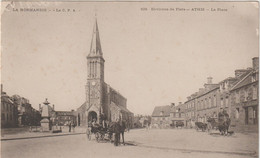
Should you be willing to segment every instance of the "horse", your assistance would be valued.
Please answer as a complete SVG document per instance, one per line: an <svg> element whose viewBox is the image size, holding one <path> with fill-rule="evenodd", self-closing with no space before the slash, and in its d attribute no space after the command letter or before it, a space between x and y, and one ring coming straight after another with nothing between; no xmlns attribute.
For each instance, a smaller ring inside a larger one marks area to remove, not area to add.
<svg viewBox="0 0 260 158"><path fill-rule="evenodd" d="M203 132L206 130L207 126L207 124L205 123L199 122L195 122L197 132L200 128L202 131Z"/></svg>
<svg viewBox="0 0 260 158"><path fill-rule="evenodd" d="M207 119L208 124L207 125L207 129L209 133L212 129L218 129L218 122L216 122L215 118L210 117Z"/></svg>
<svg viewBox="0 0 260 158"><path fill-rule="evenodd" d="M108 125L108 131L107 129L108 133L108 137L111 143L112 143L112 137L114 132L115 134L114 128L115 122L109 122Z"/></svg>
<svg viewBox="0 0 260 158"><path fill-rule="evenodd" d="M224 117L224 119L219 121L219 123L218 128L222 136L223 135L227 135L228 133L229 128L231 121L232 120L228 117Z"/></svg>
<svg viewBox="0 0 260 158"><path fill-rule="evenodd" d="M120 135L122 136L122 140L124 145L125 145L124 138L124 133L127 127L126 128L126 123L124 121L120 121L119 123L119 141L120 143ZM109 135L108 133L111 143L112 141L112 137L113 133L114 133L118 132L118 131L115 131L115 127L114 129L116 122L110 122L108 126L108 131Z"/></svg>

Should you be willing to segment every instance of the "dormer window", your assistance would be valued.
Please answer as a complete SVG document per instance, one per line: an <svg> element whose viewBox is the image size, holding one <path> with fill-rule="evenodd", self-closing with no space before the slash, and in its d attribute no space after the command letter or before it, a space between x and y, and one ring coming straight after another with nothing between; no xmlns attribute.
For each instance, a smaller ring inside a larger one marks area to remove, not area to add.
<svg viewBox="0 0 260 158"><path fill-rule="evenodd" d="M162 110L160 113L160 116L163 116L164 112Z"/></svg>
<svg viewBox="0 0 260 158"><path fill-rule="evenodd" d="M252 82L255 82L256 80L256 75L252 75Z"/></svg>

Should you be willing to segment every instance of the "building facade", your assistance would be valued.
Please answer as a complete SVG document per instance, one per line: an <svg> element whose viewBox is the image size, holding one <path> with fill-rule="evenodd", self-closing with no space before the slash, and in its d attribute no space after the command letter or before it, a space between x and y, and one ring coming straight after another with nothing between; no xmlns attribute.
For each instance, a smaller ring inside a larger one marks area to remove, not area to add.
<svg viewBox="0 0 260 158"><path fill-rule="evenodd" d="M133 120L133 114L127 108L127 99L117 91L104 82L104 65L105 61L103 57L103 51L102 51L100 39L98 27L97 20L95 20L94 28L92 36L92 40L90 48L90 52L87 57L87 64L88 68L87 77L87 83L85 87L86 91L86 101L81 107L77 109L77 118L80 122L80 125L86 125L90 121L97 120L98 122L103 119L109 120L110 121L114 121L118 119L127 121L128 124L132 126Z"/></svg>
<svg viewBox="0 0 260 158"><path fill-rule="evenodd" d="M75 111L71 110L73 111L55 111L53 112L51 117L50 119L52 123L52 125L65 126L70 124L68 123L72 123L76 125L77 124L76 115Z"/></svg>
<svg viewBox="0 0 260 158"><path fill-rule="evenodd" d="M248 70L242 77L242 79L237 82L234 87L230 90L231 100L230 99L231 105L231 110L230 108L232 123L235 126L251 125L259 127L258 126L258 113L259 107L258 109L259 95L259 82L258 84L259 76L259 61L258 57L254 57L256 58L253 58L253 68Z"/></svg>
<svg viewBox="0 0 260 158"><path fill-rule="evenodd" d="M197 100L196 98L198 94L197 92L191 95L192 96L187 97L187 101L184 103L185 111L185 123L186 121L185 125L188 127L193 128L195 125L196 120L197 122L197 116L196 118L197 110L196 111L197 104Z"/></svg>
<svg viewBox="0 0 260 158"><path fill-rule="evenodd" d="M220 109L222 108L226 110L229 115L231 119L231 126L249 125L253 125L257 126L258 122L258 95L259 97L258 83L259 69L258 65L259 61L257 56L253 60L253 68L241 69L235 70L235 77L229 77L223 80L217 84L212 84L212 78L209 76L208 81L205 85L204 83L204 88L200 88L198 92L196 92L187 98L187 100L185 103L185 120L188 127L194 127L196 122L202 122L206 123L208 117L218 118L217 117Z"/></svg>
<svg viewBox="0 0 260 158"><path fill-rule="evenodd" d="M13 102L11 97L6 94L6 93L2 91L2 84L1 86L1 128L12 127L16 127L18 122L18 117L17 104L14 102Z"/></svg>
<svg viewBox="0 0 260 158"><path fill-rule="evenodd" d="M175 127L178 122L182 122L184 126L186 126L185 115L185 105L180 102L179 101L179 105L175 106L174 103L171 107L170 116L169 120L170 118L171 124L169 124L173 127Z"/></svg>
<svg viewBox="0 0 260 158"><path fill-rule="evenodd" d="M170 125L172 122L170 119L171 106L169 105L165 105L167 106L156 106L154 109L152 114L151 125L154 128L166 128L170 127Z"/></svg>
<svg viewBox="0 0 260 158"><path fill-rule="evenodd" d="M28 99L24 98L25 97L21 97L18 95L14 95L13 94L12 99L17 105L18 115L18 126L33 126L40 125L41 117L40 112L32 107Z"/></svg>
<svg viewBox="0 0 260 158"><path fill-rule="evenodd" d="M198 92L196 92L187 98L187 100L185 103L185 116L187 127L191 128L195 127L195 122L201 122L206 123L208 117L212 117L216 118L219 111L220 106L219 101L219 97L220 93L219 88L219 84L213 84L212 81L212 77L207 78L208 82L204 84L204 88L200 88Z"/></svg>
<svg viewBox="0 0 260 158"><path fill-rule="evenodd" d="M164 128L175 127L176 123L181 122L183 122L184 126L186 126L185 115L185 104L182 104L180 101L179 105L175 105L175 103L171 103L171 105L161 106L156 106L153 111L151 118L151 126L154 128Z"/></svg>

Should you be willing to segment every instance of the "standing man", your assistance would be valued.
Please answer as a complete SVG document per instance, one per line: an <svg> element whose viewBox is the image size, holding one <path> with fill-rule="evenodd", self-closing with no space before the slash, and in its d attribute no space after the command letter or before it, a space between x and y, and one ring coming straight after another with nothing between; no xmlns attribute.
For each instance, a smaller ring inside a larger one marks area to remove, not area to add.
<svg viewBox="0 0 260 158"><path fill-rule="evenodd" d="M124 133L126 128L126 124L124 120L121 120L120 123L120 132L122 136L123 143L125 146L124 137ZM119 137L119 142L120 140L120 135Z"/></svg>
<svg viewBox="0 0 260 158"><path fill-rule="evenodd" d="M220 108L220 112L218 114L218 120L219 122L223 122L224 120L224 113L223 108Z"/></svg>
<svg viewBox="0 0 260 158"><path fill-rule="evenodd" d="M227 118L229 118L229 115L225 109L223 111L223 115Z"/></svg>
<svg viewBox="0 0 260 158"><path fill-rule="evenodd" d="M116 121L114 125L115 138L114 143L115 146L118 146L120 138L120 131L121 127L120 126L119 121L117 118Z"/></svg>
<svg viewBox="0 0 260 158"><path fill-rule="evenodd" d="M71 120L69 123L69 132L71 132Z"/></svg>

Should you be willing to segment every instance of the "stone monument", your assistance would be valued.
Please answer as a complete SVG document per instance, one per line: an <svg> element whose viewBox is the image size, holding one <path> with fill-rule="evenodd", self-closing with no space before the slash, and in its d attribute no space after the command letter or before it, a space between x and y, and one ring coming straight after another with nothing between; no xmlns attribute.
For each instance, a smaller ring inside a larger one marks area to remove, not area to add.
<svg viewBox="0 0 260 158"><path fill-rule="evenodd" d="M51 107L49 104L50 104L47 99L47 97L44 103L42 104L45 104L41 107L40 105L41 116L42 120L40 121L42 130L43 132L46 131L50 131L51 129L50 119L51 115L52 108Z"/></svg>

